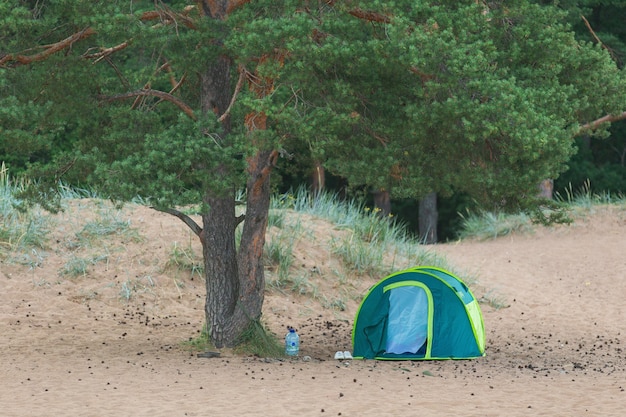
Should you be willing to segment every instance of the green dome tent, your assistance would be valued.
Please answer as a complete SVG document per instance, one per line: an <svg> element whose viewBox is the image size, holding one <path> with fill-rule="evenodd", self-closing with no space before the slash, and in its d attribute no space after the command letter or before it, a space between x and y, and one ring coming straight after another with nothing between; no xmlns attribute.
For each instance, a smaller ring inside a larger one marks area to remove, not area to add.
<svg viewBox="0 0 626 417"><path fill-rule="evenodd" d="M370 289L361 303L355 318L352 337L354 359L406 360L466 359L484 356L485 346L485 335L482 315L477 301L463 282L452 274L442 269L433 267L417 267L395 273L383 279Z"/></svg>

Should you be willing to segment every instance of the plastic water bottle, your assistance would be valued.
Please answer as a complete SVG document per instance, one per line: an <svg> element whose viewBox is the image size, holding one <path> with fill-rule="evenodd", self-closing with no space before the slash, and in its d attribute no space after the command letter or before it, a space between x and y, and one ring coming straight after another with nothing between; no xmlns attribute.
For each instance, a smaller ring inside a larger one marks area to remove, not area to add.
<svg viewBox="0 0 626 417"><path fill-rule="evenodd" d="M297 356L299 352L299 347L300 343L299 336L296 332L294 328L289 327L289 331L285 338L285 351L286 355L291 356Z"/></svg>

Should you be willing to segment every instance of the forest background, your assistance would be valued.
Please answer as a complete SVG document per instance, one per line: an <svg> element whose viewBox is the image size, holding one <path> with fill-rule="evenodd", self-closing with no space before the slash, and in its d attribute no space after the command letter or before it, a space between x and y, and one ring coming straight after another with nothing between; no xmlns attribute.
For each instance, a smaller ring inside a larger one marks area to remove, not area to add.
<svg viewBox="0 0 626 417"><path fill-rule="evenodd" d="M575 138L575 152L571 157L564 172L554 179L553 190L556 198L581 190L618 194L626 192L626 123L615 122L608 128L602 141L583 134ZM6 104L0 115L3 133L0 137L0 159L10 174L17 177L28 172L31 168L57 163L57 157L75 146L77 138L65 127L63 132L55 132L51 138L49 134L32 135L36 123L16 124L16 114ZM626 18L626 1L576 0L554 2L543 0L535 3L557 7L567 13L564 17L580 41L603 45L622 71L626 58L626 29L623 24ZM320 165L306 146L302 149L292 148L286 150L286 156L279 159L272 178L273 191L284 193L304 185L318 187ZM437 195L437 240L443 241L457 237L462 217L458 214L476 208L476 203L466 193L454 192L447 195ZM376 190L368 186L350 186L344 177L326 171L323 187L346 197L365 197L371 206L375 206ZM397 198L392 197L388 208L396 218L408 225L408 229L418 235L419 199L415 197ZM7 13L7 19L4 23L3 39L16 34L11 31L11 14ZM5 84L2 94L4 103L13 99L10 86ZM68 176L63 180L74 182L76 186L89 187L89 185ZM25 140L17 140L14 134L20 130L29 137ZM36 6L32 10L43 10L45 3ZM7 54L10 50L3 50L3 56ZM177 3L165 1L164 5ZM615 91L616 96L622 92ZM28 2L22 2L26 7ZM8 2L5 7L10 8Z"/></svg>

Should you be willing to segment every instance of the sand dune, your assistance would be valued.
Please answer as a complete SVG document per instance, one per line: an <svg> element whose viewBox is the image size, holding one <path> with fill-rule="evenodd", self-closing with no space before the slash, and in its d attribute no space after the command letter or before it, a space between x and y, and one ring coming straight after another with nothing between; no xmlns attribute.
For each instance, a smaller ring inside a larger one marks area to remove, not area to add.
<svg viewBox="0 0 626 417"><path fill-rule="evenodd" d="M287 292L269 291L263 315L270 329L280 334L288 324L298 329L302 339L301 356L310 356L312 360L242 357L224 349L220 358L200 359L180 342L197 336L203 321L204 284L198 275L192 276L171 265L173 242L183 249L198 246L182 223L168 216L135 206L128 214L138 233L112 236L100 241L78 242L84 222L99 213L97 204L80 200L56 220L51 248L28 256L29 262L3 261L0 265L0 385L0 415L5 416L280 416L295 415L318 416L622 416L626 402L626 303L626 208L600 207L574 224L481 242L464 242L431 246L430 250L445 256L457 269L479 278L471 287L477 298L496 300L499 310L482 303L487 337L487 356L469 361L417 362L333 361L334 351L350 349L351 324L359 300L348 300L343 311L321 307L319 302ZM329 256L313 248L299 260L313 271L310 276L323 291L341 291L339 284L327 279L333 266ZM91 259L83 274L71 275L67 269L71 259ZM363 291L374 282L349 281L354 291ZM320 234L333 234L320 223Z"/></svg>

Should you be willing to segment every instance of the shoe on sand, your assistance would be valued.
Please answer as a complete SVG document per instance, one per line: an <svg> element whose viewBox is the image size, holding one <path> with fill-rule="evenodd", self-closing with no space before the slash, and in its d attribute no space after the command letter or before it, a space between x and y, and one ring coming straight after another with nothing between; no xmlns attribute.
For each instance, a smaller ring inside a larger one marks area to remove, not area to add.
<svg viewBox="0 0 626 417"><path fill-rule="evenodd" d="M343 358L348 360L352 360L353 358L350 352L348 351L344 351L343 354Z"/></svg>
<svg viewBox="0 0 626 417"><path fill-rule="evenodd" d="M334 356L334 359L338 360L342 360L346 357L344 357L344 353L340 351L337 351Z"/></svg>

